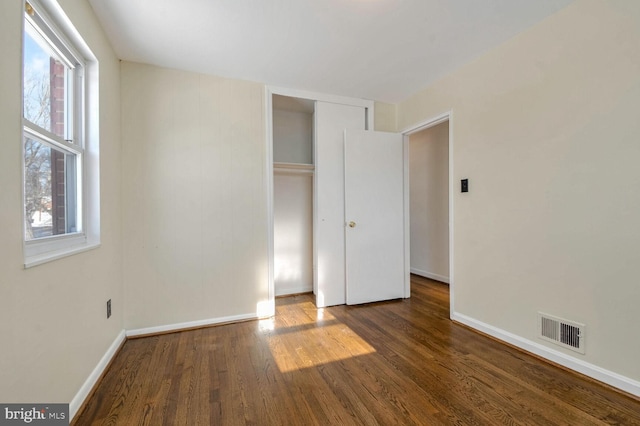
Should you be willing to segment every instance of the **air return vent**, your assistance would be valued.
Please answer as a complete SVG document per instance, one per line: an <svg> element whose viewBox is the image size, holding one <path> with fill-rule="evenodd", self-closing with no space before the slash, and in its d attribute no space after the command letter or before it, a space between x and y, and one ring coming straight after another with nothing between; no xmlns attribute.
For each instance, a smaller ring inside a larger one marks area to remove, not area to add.
<svg viewBox="0 0 640 426"><path fill-rule="evenodd" d="M538 336L543 339L583 354L585 353L585 325L555 317L538 311Z"/></svg>

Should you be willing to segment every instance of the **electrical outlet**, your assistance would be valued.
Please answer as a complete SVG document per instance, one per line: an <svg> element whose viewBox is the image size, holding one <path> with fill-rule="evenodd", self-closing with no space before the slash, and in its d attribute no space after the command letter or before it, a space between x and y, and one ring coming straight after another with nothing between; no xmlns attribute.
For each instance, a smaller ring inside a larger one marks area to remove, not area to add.
<svg viewBox="0 0 640 426"><path fill-rule="evenodd" d="M107 302L107 318L110 318L111 314L111 300L110 298Z"/></svg>

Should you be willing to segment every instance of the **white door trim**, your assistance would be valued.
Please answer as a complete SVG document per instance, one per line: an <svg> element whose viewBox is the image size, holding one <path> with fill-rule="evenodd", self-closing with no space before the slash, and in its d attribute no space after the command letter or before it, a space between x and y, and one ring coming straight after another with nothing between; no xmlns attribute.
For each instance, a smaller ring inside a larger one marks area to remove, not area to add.
<svg viewBox="0 0 640 426"><path fill-rule="evenodd" d="M409 137L410 135L448 121L449 125L449 162L448 166L449 182L448 200L449 202L449 275L450 297L450 318L455 313L454 304L455 289L454 270L454 182L454 177L453 148L454 144L453 125L453 110L451 110L407 127L399 132L403 134L404 147L405 187L404 185L405 203L405 265L407 273L405 283L405 297L409 297L410 293L410 281L409 277L410 265L410 224L409 189Z"/></svg>
<svg viewBox="0 0 640 426"><path fill-rule="evenodd" d="M273 121L272 99L271 92L268 87L265 87L264 103L265 111L265 139L266 143L265 152L265 174L267 217L267 252L268 260L267 264L268 282L268 295L267 306L264 308L266 317L275 315L275 296L274 273L274 187L273 144Z"/></svg>

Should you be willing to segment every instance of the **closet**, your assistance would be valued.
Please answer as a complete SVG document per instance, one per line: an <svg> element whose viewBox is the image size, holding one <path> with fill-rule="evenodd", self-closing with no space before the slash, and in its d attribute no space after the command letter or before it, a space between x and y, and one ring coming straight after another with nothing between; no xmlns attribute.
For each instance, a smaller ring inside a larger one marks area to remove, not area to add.
<svg viewBox="0 0 640 426"><path fill-rule="evenodd" d="M404 254L403 223L403 142L400 134L384 134L367 130L373 125L373 102L369 101L276 88L267 88L268 143L273 163L273 181L269 187L272 223L270 237L273 244L269 255L275 296L313 291L317 307L408 297L408 273L403 277Z"/></svg>
<svg viewBox="0 0 640 426"><path fill-rule="evenodd" d="M273 275L275 296L313 291L317 306L339 305L346 302L345 264L344 191L344 129L365 129L367 125L367 108L361 105L351 105L340 102L327 102L307 97L288 96L274 93L271 97L273 150Z"/></svg>
<svg viewBox="0 0 640 426"><path fill-rule="evenodd" d="M277 95L273 95L272 101L273 113L273 130L274 240L274 284L276 296L308 292L313 290L313 187L314 165L313 141L314 129L314 102L310 100Z"/></svg>

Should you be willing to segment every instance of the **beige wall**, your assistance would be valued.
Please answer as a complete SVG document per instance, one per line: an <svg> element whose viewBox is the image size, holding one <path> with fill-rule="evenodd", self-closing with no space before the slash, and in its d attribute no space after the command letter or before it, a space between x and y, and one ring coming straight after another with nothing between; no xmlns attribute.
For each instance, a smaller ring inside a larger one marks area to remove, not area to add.
<svg viewBox="0 0 640 426"><path fill-rule="evenodd" d="M122 62L123 181L124 283L126 302L125 328L134 329L233 316L256 314L258 303L268 300L265 125L264 120L264 87L260 84L245 82L127 62Z"/></svg>
<svg viewBox="0 0 640 426"><path fill-rule="evenodd" d="M375 102L374 107L374 128L376 131L391 132L397 132L397 126L396 105L380 102Z"/></svg>
<svg viewBox="0 0 640 426"><path fill-rule="evenodd" d="M70 402L123 327L122 266L121 262L120 139L119 63L104 36L89 4L83 1L60 0L61 5L99 61L100 89L101 218L102 244L100 248L23 270L22 241L21 158L21 80L22 0L2 0L0 4L0 94L0 133L3 149L0 159L0 222L3 226L0 247L0 402ZM113 305L113 317L106 319L106 302L111 297Z"/></svg>
<svg viewBox="0 0 640 426"><path fill-rule="evenodd" d="M538 310L587 324L586 352L584 356L567 351L568 355L640 381L640 339L636 339L635 325L640 322L640 286L638 282L640 259L640 167L640 119L640 1L580 0L400 104L397 110L400 130L449 110L453 111L452 127L454 179L470 178L470 193L454 192L454 309L459 313L543 345L559 349L536 338L536 314Z"/></svg>
<svg viewBox="0 0 640 426"><path fill-rule="evenodd" d="M449 143L448 122L445 122L411 135L409 139L410 208L410 262L411 272L420 275L445 282L449 282L449 184L448 180L449 166Z"/></svg>

